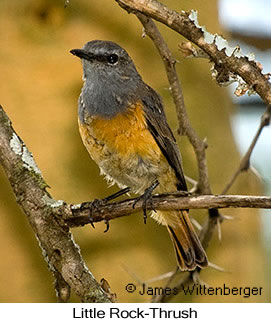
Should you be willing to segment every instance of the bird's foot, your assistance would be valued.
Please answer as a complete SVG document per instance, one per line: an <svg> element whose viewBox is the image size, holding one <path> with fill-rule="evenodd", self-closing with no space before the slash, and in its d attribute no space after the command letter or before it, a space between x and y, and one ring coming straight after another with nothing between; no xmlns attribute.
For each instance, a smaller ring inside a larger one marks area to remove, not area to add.
<svg viewBox="0 0 271 323"><path fill-rule="evenodd" d="M99 210L100 207L117 198L118 197L123 195L129 192L131 188L127 187L109 196L102 199L94 199L93 201L89 202L85 202L81 203L80 210L82 211L88 209L89 211L89 222L93 228L95 228L94 224L94 220L92 216L93 210ZM109 229L109 221L107 220L105 220L106 228L104 232L107 232Z"/></svg>
<svg viewBox="0 0 271 323"><path fill-rule="evenodd" d="M152 193L157 186L159 185L159 181L157 179L151 186L146 189L142 195L136 198L134 203L133 205L133 209L137 203L142 200L143 201L142 206L143 212L143 216L144 224L146 224L147 218L147 207L148 203L150 203L151 209L155 212L157 211L153 208L152 199Z"/></svg>

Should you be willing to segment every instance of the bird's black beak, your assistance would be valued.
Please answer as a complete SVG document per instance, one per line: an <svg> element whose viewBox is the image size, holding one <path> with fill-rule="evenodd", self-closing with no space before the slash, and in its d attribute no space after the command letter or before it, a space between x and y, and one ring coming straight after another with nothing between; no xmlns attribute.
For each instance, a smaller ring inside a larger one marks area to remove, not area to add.
<svg viewBox="0 0 271 323"><path fill-rule="evenodd" d="M93 56L85 50L83 49L73 49L69 52L72 54L82 59L90 60L93 59Z"/></svg>

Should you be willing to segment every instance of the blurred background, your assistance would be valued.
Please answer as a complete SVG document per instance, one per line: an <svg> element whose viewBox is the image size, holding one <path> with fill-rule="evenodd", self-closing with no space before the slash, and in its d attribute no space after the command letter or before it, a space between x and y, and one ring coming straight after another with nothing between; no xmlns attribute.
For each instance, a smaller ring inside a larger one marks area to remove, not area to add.
<svg viewBox="0 0 271 323"><path fill-rule="evenodd" d="M85 42L95 39L112 40L124 47L134 60L144 80L158 91L163 97L169 122L176 136L177 121L162 62L151 41L142 37L142 27L135 17L126 13L112 0L91 1L87 0L72 0L68 7L64 9L64 0L0 0L0 68L2 80L0 88L0 102L11 119L14 127L33 155L46 181L50 186L49 192L56 199L62 199L69 203L77 203L107 196L116 191L116 187L108 188L97 167L90 159L81 142L77 126L77 101L82 84L81 62L69 53L69 49L82 47ZM178 44L184 39L163 26L158 25L174 55L180 61L177 66L182 85L189 116L194 127L202 138L207 138L209 146L207 152L210 181L213 192L219 195L236 168L259 124L259 119L264 107L257 96L234 99L231 94L233 89L218 87L211 78L210 64L207 60L193 59L183 59L178 50ZM111 221L109 232L103 233L105 227L103 223L97 224L95 230L89 226L72 230L75 240L79 244L84 259L97 280L104 278L108 281L119 302L147 302L151 297L126 293L125 285L148 280L175 269L175 258L171 242L165 228L156 224L150 218L144 226L142 213ZM178 302L267 302L271 300L270 263L270 212L246 209L226 209L221 214L234 216L234 220L224 222L222 226L222 242L215 231L208 250L209 260L226 269L225 273L209 268L203 271L201 277L209 286L263 287L263 295L246 298L239 296L177 296L171 301ZM0 167L0 302L55 302L53 279L47 268L40 249L26 218L17 205L4 171ZM240 44L244 52L253 51L266 70L270 72L270 50L271 46L270 19L264 18L270 7L269 1L257 0L257 11L253 6L254 1L220 1L212 0L205 2L194 0L184 1L168 0L166 5L178 11L194 9L199 11L199 22L213 33L223 34L233 45ZM253 165L261 175L262 181L251 172L241 175L228 193L235 194L270 194L270 130L265 128L253 157ZM186 138L177 138L182 152L185 172L190 177L197 179L197 170L194 153ZM202 223L206 217L206 211L191 211L191 215ZM163 286L165 281L158 281L150 286ZM72 302L79 300L72 294Z"/></svg>

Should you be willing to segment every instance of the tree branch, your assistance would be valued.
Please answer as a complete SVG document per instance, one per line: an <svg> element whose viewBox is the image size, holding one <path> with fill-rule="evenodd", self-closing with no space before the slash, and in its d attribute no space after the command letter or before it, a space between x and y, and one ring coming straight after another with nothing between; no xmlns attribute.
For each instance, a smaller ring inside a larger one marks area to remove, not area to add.
<svg viewBox="0 0 271 323"><path fill-rule="evenodd" d="M197 160L199 177L195 192L202 194L211 194L211 189L209 184L207 163L206 160L206 151L207 145L206 141L200 139L191 124L187 114L179 78L175 67L176 61L173 56L161 34L152 19L138 11L133 11L141 22L145 30L145 32L151 39L154 43L164 63L165 68L170 86L171 93L174 101L179 124L178 133L187 136L194 150ZM208 245L215 227L219 221L223 219L217 209L208 209L209 217L200 233L200 238L204 247L207 248ZM132 7L120 4L122 7L130 13ZM156 14L153 18L157 20ZM120 1L116 0L119 4Z"/></svg>
<svg viewBox="0 0 271 323"><path fill-rule="evenodd" d="M271 197L267 196L226 195L208 195L188 196L184 196L177 192L167 194L155 195L153 196L151 205L147 206L147 209L164 210L197 209L232 208L256 208L271 209ZM69 204L65 206L65 210L63 214L63 206L60 207L61 215L69 227L75 227L86 224L104 221L106 222L120 217L127 216L142 210L143 203L135 198L118 202L101 205L98 208L90 202L76 205Z"/></svg>
<svg viewBox="0 0 271 323"><path fill-rule="evenodd" d="M81 256L78 246L74 242L68 227L80 226L90 223L103 221L107 223L113 219L140 211L142 207L142 200L135 203L138 199L130 199L120 202L96 206L91 202L77 205L67 204L63 201L55 201L46 190L47 185L44 181L40 172L31 154L25 145L15 132L8 118L0 105L0 161L9 179L18 203L21 205L35 233L41 247L45 259L56 280L55 286L59 301L67 301L70 294L70 287L83 301L92 302L107 302L111 300L110 295L104 291L87 268ZM271 197L264 196L214 195L185 196L186 192L176 192L153 196L151 208L167 210L176 209L195 209L204 208L208 209L236 207L255 208L271 208ZM210 221L216 221L214 217L210 217Z"/></svg>
<svg viewBox="0 0 271 323"><path fill-rule="evenodd" d="M180 81L178 77L175 65L176 65L176 61L173 56L162 36L152 19L140 13L136 13L136 15L144 27L146 33L154 43L164 63L170 87L171 92L175 105L179 124L178 133L182 135L186 135L194 149L197 159L199 178L197 186L197 193L210 194L211 192L208 177L208 171L206 161L205 151L207 147L206 142L201 140L192 126L189 120L186 109Z"/></svg>
<svg viewBox="0 0 271 323"><path fill-rule="evenodd" d="M195 11L179 13L168 8L163 4L154 0L114 0L128 12L135 13L143 25L146 33L153 41L163 60L170 85L171 91L176 108L179 124L179 133L187 135L195 151L197 159L199 172L199 180L197 188L197 192L204 194L211 194L211 191L208 179L208 171L206 161L205 151L207 144L198 137L195 131L191 126L186 111L181 86L175 68L175 61L160 33L156 26L150 18L152 18L166 25L180 34L201 48L203 54L205 52L214 64L214 70L216 73L216 79L219 84L226 83L232 79L237 80L241 89L240 77L247 83L246 90L256 91L266 103L271 103L271 85L269 81L269 75L264 75L259 64L253 61L249 58L241 55L239 50L236 48L229 52L229 47L225 39L217 35L212 35L199 25ZM219 205L215 204L208 207L209 217L200 233L200 238L204 247L207 247L217 224L223 220L223 218L218 211ZM251 154L263 127L259 130L249 150L240 166L242 170L248 164ZM241 170L238 170L233 177L226 189L230 187ZM194 208L191 204L186 208ZM188 275L188 280L193 276Z"/></svg>
<svg viewBox="0 0 271 323"><path fill-rule="evenodd" d="M227 51L227 48L223 47L219 51L218 47L220 47L219 40L222 38L217 35L212 35L199 25L196 19L191 12L183 12L179 13L166 7L165 5L155 0L115 0L119 5L129 12L139 12L148 16L164 24L173 30L177 32L195 44L208 54L211 60L214 62L216 70L221 74L229 76L230 72L235 75L239 75L249 86L252 90L256 91L267 104L271 104L271 83L268 81L269 77L263 74L260 65L244 56L241 56L238 51L233 51L230 55Z"/></svg>
<svg viewBox="0 0 271 323"><path fill-rule="evenodd" d="M18 203L22 208L27 217L40 245L44 257L51 272L53 273L56 280L55 285L57 295L60 301L67 301L70 293L70 288L85 302L110 302L108 295L101 287L87 268L81 256L79 248L75 243L68 227L60 217L55 216L55 208L59 206L59 202L54 200L46 190L47 185L43 179L41 173L36 164L30 152L14 130L9 119L0 105L0 163L4 169L9 180Z"/></svg>
<svg viewBox="0 0 271 323"><path fill-rule="evenodd" d="M261 118L260 124L258 129L246 153L242 159L239 167L236 171L232 176L230 180L222 192L222 194L226 194L233 184L238 176L240 175L240 173L248 170L250 166L250 161L252 153L261 134L264 127L269 125L270 124L271 110L271 105L268 105L266 109Z"/></svg>
<svg viewBox="0 0 271 323"><path fill-rule="evenodd" d="M74 206L61 201L54 200L46 190L47 185L27 148L12 128L11 123L0 106L0 161L9 179L18 203L21 205L35 233L49 267L55 278L55 288L60 301L68 301L71 288L83 301L92 302L108 302L112 300L109 293L101 287L87 268L81 256L79 248L74 242L68 226L77 226L100 221L108 221L141 210L142 205L140 201L134 205L135 200L131 199L116 203L101 205L97 208L91 203L85 203ZM204 248L207 246L217 222L221 220L217 208L242 207L271 208L271 198L263 196L252 196L210 195L210 189L205 155L206 143L200 139L191 125L187 116L180 82L175 69L175 60L157 28L150 17L166 25L197 45L210 57L218 74L217 81L222 74L226 79L238 75L245 81L250 89L256 91L266 103L271 104L271 86L267 76L263 74L260 65L244 56L238 55L234 51L229 55L226 48L218 49L218 36L210 35L204 28L199 25L193 12L188 13L184 12L178 13L168 8L164 5L154 0L114 0L126 10L136 14L142 23L147 33L154 42L164 62L179 121L179 133L187 135L194 148L197 157L199 173L198 192L209 195L193 196L183 196L179 193L166 194L153 197L153 207L157 209L182 209L205 208L209 210L209 217L207 223L201 231L200 235ZM228 185L230 187L240 172L248 167L251 154L264 126L270 121L270 105L267 111L269 115L265 114L257 133L247 153L244 157L239 168ZM198 270L189 274L177 284L189 283Z"/></svg>

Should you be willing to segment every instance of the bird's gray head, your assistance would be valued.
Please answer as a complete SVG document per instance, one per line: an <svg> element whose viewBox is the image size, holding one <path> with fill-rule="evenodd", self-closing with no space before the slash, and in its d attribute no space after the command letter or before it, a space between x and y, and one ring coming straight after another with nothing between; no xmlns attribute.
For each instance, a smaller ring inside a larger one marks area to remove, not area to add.
<svg viewBox="0 0 271 323"><path fill-rule="evenodd" d="M71 50L72 54L77 56L82 59L83 69L83 78L85 82L81 94L81 104L86 108L80 107L79 101L79 114L82 122L82 114L97 115L107 118L112 117L118 113L124 111L126 107L137 99L137 90L142 81L131 58L125 50L114 42L108 41L95 40L89 42L84 45L83 49L75 49Z"/></svg>

